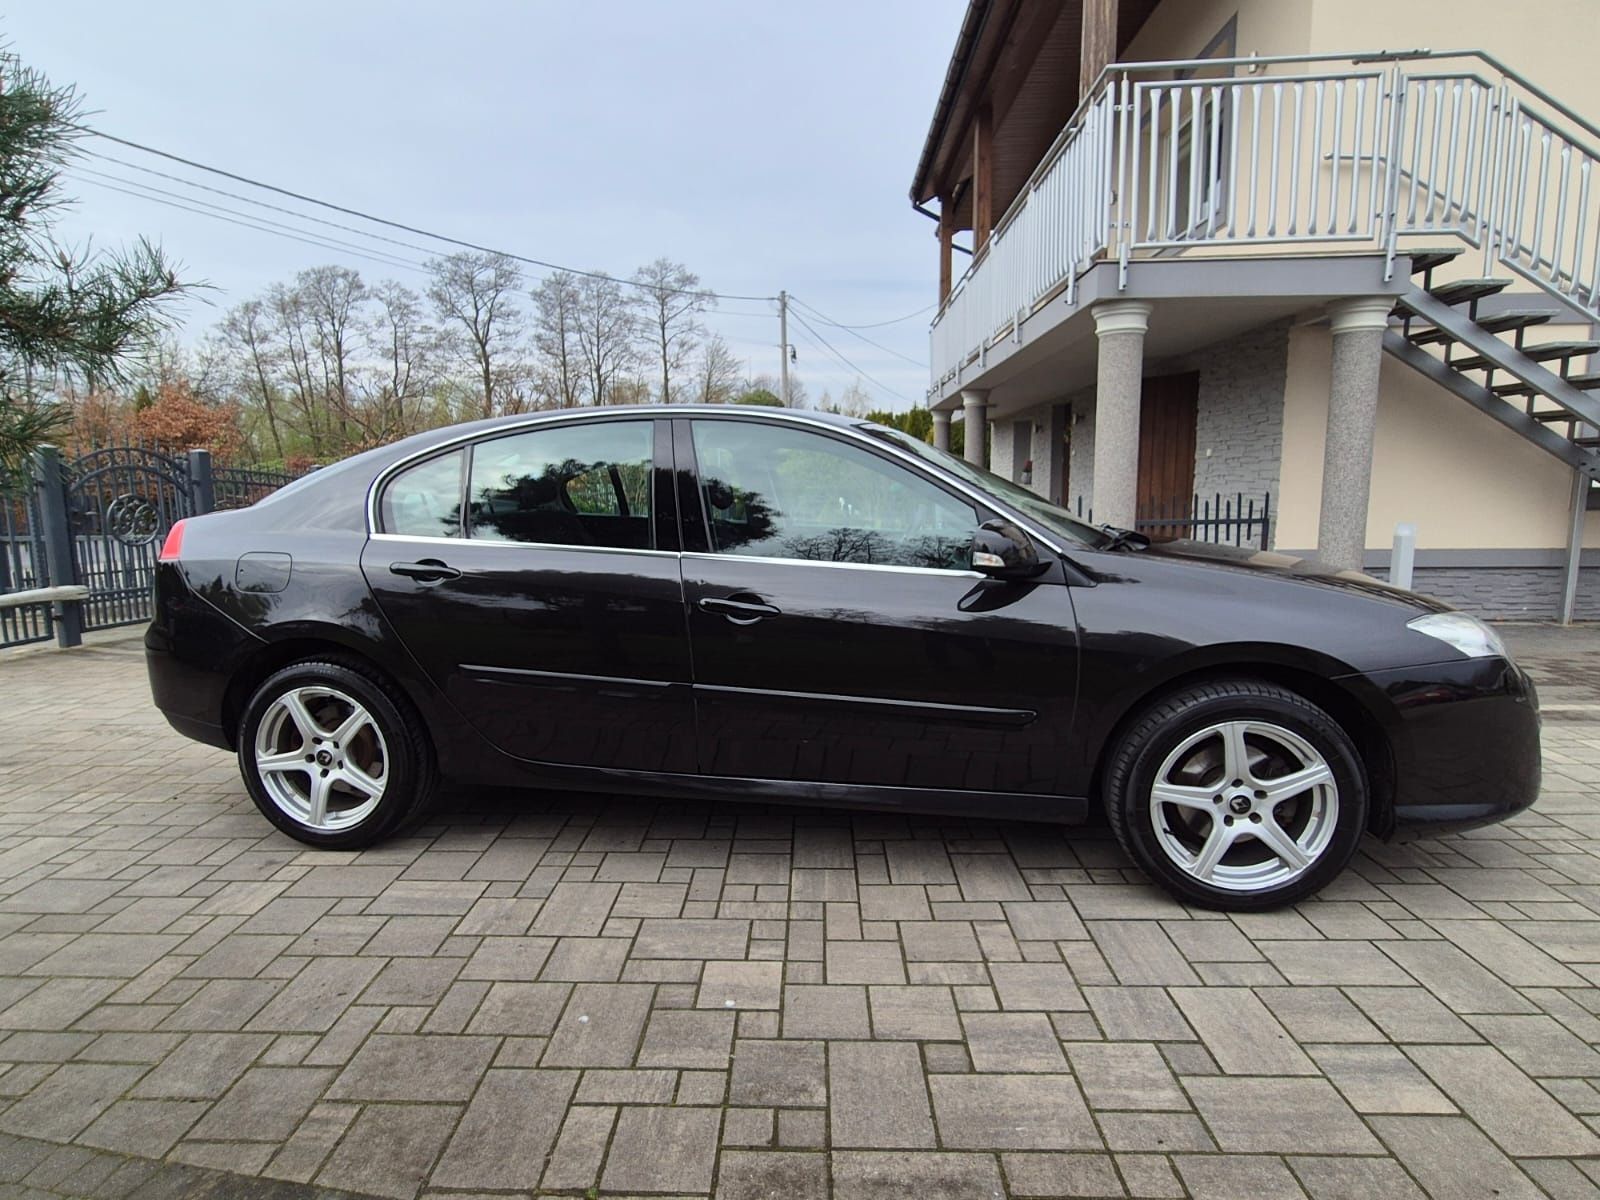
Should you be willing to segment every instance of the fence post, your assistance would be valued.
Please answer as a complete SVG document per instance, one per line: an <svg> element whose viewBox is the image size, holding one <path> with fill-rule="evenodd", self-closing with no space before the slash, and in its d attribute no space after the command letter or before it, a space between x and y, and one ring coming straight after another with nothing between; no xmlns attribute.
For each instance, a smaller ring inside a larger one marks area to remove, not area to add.
<svg viewBox="0 0 1600 1200"><path fill-rule="evenodd" d="M77 584L70 522L66 499L65 481L59 449L45 444L36 450L33 460L34 473L50 583L54 586ZM55 622L58 645L64 648L80 645L82 641L83 617L80 601L61 601L59 607L59 616Z"/></svg>
<svg viewBox="0 0 1600 1200"><path fill-rule="evenodd" d="M191 507L195 516L215 511L215 487L211 452L206 449L189 449L187 456L187 467L190 486Z"/></svg>

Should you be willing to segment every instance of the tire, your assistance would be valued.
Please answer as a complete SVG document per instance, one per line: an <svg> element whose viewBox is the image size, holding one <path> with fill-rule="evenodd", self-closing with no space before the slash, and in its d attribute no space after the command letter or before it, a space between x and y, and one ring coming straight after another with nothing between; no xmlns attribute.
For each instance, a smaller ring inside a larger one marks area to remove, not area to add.
<svg viewBox="0 0 1600 1200"><path fill-rule="evenodd" d="M1182 901L1223 910L1260 911L1293 903L1323 888L1347 866L1366 827L1370 792L1365 767L1352 740L1330 715L1297 693L1261 681L1238 679L1197 685L1159 699L1135 717L1106 762L1105 801L1108 820L1121 846L1149 875Z"/></svg>
<svg viewBox="0 0 1600 1200"><path fill-rule="evenodd" d="M375 670L356 660L330 658L299 662L280 669L259 685L244 708L237 737L239 767L248 792L262 814L284 833L313 847L345 850L372 846L424 814L438 787L432 747L409 701Z"/></svg>

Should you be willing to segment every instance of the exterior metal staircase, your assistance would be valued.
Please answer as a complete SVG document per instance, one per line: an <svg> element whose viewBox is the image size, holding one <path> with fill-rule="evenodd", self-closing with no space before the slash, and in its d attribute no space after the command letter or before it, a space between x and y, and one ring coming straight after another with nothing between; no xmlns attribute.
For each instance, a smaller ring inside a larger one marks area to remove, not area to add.
<svg viewBox="0 0 1600 1200"><path fill-rule="evenodd" d="M1589 481L1600 480L1600 372L1590 367L1590 356L1600 353L1600 340L1531 341L1529 332L1553 321L1571 324L1589 319L1529 295L1529 306L1479 315L1480 302L1512 285L1511 278L1460 279L1434 283L1434 270L1464 252L1460 247L1410 252L1413 283L1395 307L1395 319L1383 337L1386 351L1583 474Z"/></svg>

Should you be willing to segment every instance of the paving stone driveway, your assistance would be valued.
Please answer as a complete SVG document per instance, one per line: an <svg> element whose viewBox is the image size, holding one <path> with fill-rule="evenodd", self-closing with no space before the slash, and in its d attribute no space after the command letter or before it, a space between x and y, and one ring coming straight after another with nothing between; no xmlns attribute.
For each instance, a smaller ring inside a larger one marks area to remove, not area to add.
<svg viewBox="0 0 1600 1200"><path fill-rule="evenodd" d="M1597 1195L1600 1142L1600 631L1517 631L1547 702L1545 796L1532 815L1473 835L1394 848L1371 842L1339 885L1295 911L1232 918L1181 907L1145 884L1103 832L899 816L528 794L456 798L415 835L361 855L308 852L270 830L244 797L231 758L173 735L149 706L136 634L77 651L0 658L0 1181L5 1195L255 1196L658 1193L737 1198L1030 1196L1452 1198Z"/></svg>

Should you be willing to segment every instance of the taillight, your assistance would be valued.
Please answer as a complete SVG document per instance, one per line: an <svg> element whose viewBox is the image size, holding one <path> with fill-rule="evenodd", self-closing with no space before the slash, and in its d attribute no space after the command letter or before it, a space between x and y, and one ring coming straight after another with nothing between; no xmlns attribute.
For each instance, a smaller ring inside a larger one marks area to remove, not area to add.
<svg viewBox="0 0 1600 1200"><path fill-rule="evenodd" d="M172 525L165 539L157 559L162 562L175 561L180 557L183 541L185 521L181 519Z"/></svg>

